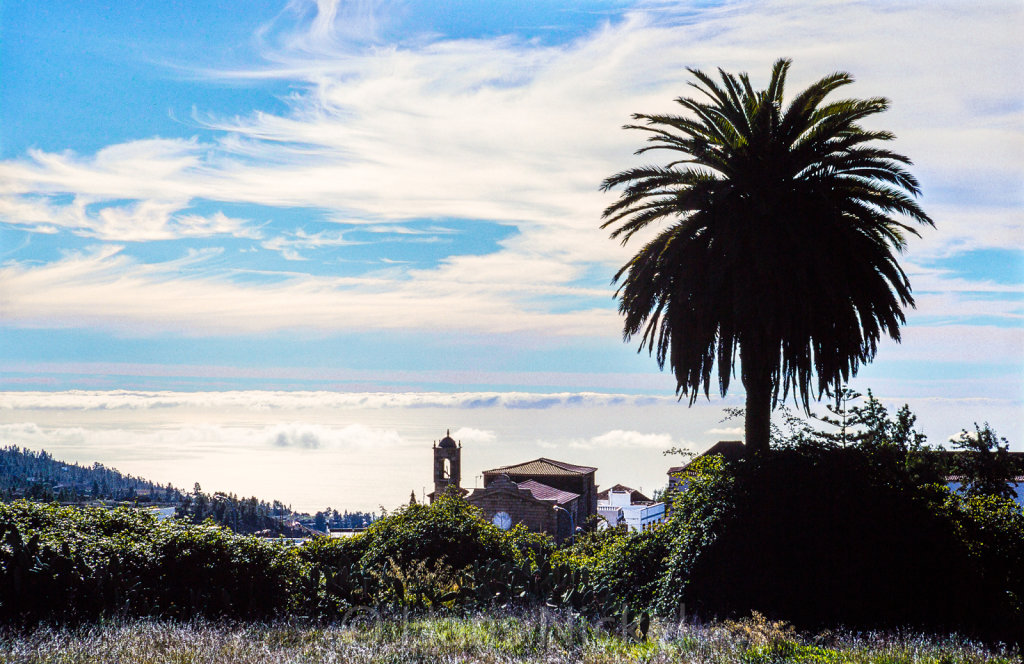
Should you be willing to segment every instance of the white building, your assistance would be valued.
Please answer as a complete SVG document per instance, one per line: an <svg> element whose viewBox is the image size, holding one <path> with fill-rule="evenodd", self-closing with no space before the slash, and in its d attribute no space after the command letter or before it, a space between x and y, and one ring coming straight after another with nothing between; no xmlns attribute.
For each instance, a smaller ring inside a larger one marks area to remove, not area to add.
<svg viewBox="0 0 1024 664"><path fill-rule="evenodd" d="M622 508L620 507L608 505L602 505L599 499L598 509L598 514L603 520L598 523L598 530L604 530L610 528L616 528L621 524L625 523L625 520Z"/></svg>
<svg viewBox="0 0 1024 664"><path fill-rule="evenodd" d="M149 509L150 513L154 515L159 523L169 518L175 517L176 507L154 507Z"/></svg>
<svg viewBox="0 0 1024 664"><path fill-rule="evenodd" d="M644 530L664 522L666 513L665 503L652 501L638 491L622 485L618 485L598 494L598 512L611 527L617 527L624 522L630 531L636 532Z"/></svg>

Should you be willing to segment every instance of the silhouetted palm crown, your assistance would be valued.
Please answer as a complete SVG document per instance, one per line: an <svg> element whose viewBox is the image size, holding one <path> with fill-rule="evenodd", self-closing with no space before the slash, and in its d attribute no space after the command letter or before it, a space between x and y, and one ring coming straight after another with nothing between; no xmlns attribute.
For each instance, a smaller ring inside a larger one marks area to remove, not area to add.
<svg viewBox="0 0 1024 664"><path fill-rule="evenodd" d="M932 221L912 198L920 192L916 179L903 168L910 159L875 145L893 138L889 132L865 130L857 123L888 108L884 98L824 102L827 95L854 80L846 73L835 73L812 84L784 108L783 91L789 60L776 61L767 90L753 90L747 74L733 75L720 70L720 83L698 70L690 70L704 99L677 98L688 116L634 114L646 124L626 126L650 133L648 150L668 150L679 154L669 164L628 169L603 181L604 191L624 184L619 199L604 211L604 225L625 242L653 222L668 224L615 275L626 340L642 332L641 347L654 352L661 367L667 360L677 379L677 390L694 400L701 390L707 395L716 362L720 393L726 394L738 352L743 382L770 376L772 403L792 390L806 408L810 397L819 398L855 374L860 363L872 360L882 332L898 340L903 306L914 306L908 279L894 257L905 247L905 232L917 233L892 215L931 225Z"/></svg>

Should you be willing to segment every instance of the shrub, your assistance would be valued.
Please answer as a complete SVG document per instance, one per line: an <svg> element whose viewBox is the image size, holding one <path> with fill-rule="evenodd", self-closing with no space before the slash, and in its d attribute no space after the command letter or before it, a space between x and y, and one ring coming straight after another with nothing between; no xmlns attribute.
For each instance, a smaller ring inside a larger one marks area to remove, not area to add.
<svg viewBox="0 0 1024 664"><path fill-rule="evenodd" d="M359 538L359 544L365 548L360 561L366 570L383 570L393 562L403 567L419 561L431 564L442 560L454 569L461 569L479 561L500 560L519 564L532 560L539 554L545 554L553 547L547 537L530 533L521 526L505 531L481 518L479 510L457 495L446 492L430 505L409 505L384 518L375 521Z"/></svg>
<svg viewBox="0 0 1024 664"><path fill-rule="evenodd" d="M1019 621L1022 613L1005 591L1005 582L1019 583L1021 529L1018 510L953 499L945 488L915 486L904 466L860 449L831 450L810 446L777 451L755 463L743 461L727 466L719 459L699 460L687 492L676 499L675 529L666 571L659 589L658 606L666 614L681 603L703 615L740 616L753 610L806 627L841 624L857 627L913 627L931 630L957 630L1001 638L1017 635L1004 626Z"/></svg>
<svg viewBox="0 0 1024 664"><path fill-rule="evenodd" d="M212 525L195 526L169 521L159 524L152 516L136 510L68 507L19 502L0 507L0 618L15 622L91 619L106 615L158 615L183 618L197 617L264 618L288 609L292 599L291 585L300 567L294 553L280 543L237 535Z"/></svg>
<svg viewBox="0 0 1024 664"><path fill-rule="evenodd" d="M507 532L482 519L479 510L456 494L445 494L429 505L410 504L374 522L364 533L341 540L314 539L295 553L307 568L300 580L299 603L307 612L324 615L336 615L356 606L432 608L457 604L482 604L510 601L513 595L533 598L538 564L550 555L553 545L547 536L530 533L520 525Z"/></svg>
<svg viewBox="0 0 1024 664"><path fill-rule="evenodd" d="M152 564L143 570L140 581L144 584L142 597L152 602L151 608L141 607L139 613L188 618L196 616L266 619L288 609L292 598L292 584L300 569L293 552L280 541L235 535L226 529L212 525L192 526L172 522L155 529L151 543L153 555Z"/></svg>
<svg viewBox="0 0 1024 664"><path fill-rule="evenodd" d="M944 486L939 494L944 498L942 509L954 525L958 538L966 547L981 578L980 583L986 595L992 596L992 603L984 614L996 634L1016 634L1019 639L1024 640L1024 554L1024 512L1018 504L1011 500L994 496L978 495L964 495L948 491Z"/></svg>
<svg viewBox="0 0 1024 664"><path fill-rule="evenodd" d="M656 528L642 532L632 533L616 529L584 535L571 547L560 550L553 557L553 562L566 564L575 570L587 570L589 574L589 585L602 601L601 612L605 617L620 615L624 612L634 616L650 611L657 594L659 582L665 571L665 560L671 540L672 529Z"/></svg>

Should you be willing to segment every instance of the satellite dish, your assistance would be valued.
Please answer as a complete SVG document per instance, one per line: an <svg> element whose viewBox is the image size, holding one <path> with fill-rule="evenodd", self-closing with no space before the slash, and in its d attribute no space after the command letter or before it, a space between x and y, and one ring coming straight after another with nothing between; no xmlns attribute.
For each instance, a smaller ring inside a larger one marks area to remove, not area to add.
<svg viewBox="0 0 1024 664"><path fill-rule="evenodd" d="M502 511L497 513L496 513L492 519L492 523L502 530L506 530L510 529L512 525L512 521L511 516L506 512Z"/></svg>

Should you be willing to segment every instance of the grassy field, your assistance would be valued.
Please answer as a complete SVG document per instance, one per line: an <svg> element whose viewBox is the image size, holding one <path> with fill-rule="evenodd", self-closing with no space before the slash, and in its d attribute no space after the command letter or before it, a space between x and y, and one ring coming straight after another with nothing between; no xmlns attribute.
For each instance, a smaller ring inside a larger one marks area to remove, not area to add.
<svg viewBox="0 0 1024 664"><path fill-rule="evenodd" d="M15 664L111 664L202 663L247 664L321 663L384 664L443 662L491 663L502 662L547 663L576 663L667 662L767 664L787 662L891 664L908 663L946 664L989 663L1008 664L1021 662L1019 653L984 646L959 639L938 640L915 635L841 634L798 635L786 626L759 618L702 626L653 624L646 642L593 627L579 619L542 613L511 615L373 620L320 626L312 623L115 622L72 629L39 628L26 634L8 632L0 636L0 662Z"/></svg>

